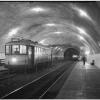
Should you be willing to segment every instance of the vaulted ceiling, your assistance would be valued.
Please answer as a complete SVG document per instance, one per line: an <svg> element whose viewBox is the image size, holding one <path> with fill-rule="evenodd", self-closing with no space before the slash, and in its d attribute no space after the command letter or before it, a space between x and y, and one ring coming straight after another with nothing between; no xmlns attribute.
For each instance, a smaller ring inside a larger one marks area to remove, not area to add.
<svg viewBox="0 0 100 100"><path fill-rule="evenodd" d="M66 47L65 45L69 45L70 44L76 46L80 48L84 47L84 46L89 48L91 50L96 53L99 52L100 32L100 6L99 8L100 4L99 2L85 2L65 2L67 1L60 2L62 1L56 2L49 2L51 1L45 2L41 1L41 2L32 1L30 2L0 2L0 45L1 45L0 49L2 52L4 44L12 38L17 37L25 38L30 39L34 41L37 41L45 45L58 45L63 48L67 48Z"/></svg>

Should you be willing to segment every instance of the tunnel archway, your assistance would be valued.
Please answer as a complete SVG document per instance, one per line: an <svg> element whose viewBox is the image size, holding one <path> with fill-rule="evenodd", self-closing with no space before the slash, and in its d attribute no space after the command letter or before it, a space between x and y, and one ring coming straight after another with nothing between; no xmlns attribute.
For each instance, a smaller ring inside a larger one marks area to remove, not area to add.
<svg viewBox="0 0 100 100"><path fill-rule="evenodd" d="M80 54L80 51L77 49L73 47L69 47L71 48L67 48L64 53L64 59L67 61L77 61Z"/></svg>

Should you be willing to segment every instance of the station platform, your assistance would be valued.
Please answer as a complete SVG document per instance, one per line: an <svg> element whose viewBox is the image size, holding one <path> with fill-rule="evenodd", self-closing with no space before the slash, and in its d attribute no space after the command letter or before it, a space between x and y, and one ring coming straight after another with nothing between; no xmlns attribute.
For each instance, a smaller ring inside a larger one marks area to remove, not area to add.
<svg viewBox="0 0 100 100"><path fill-rule="evenodd" d="M57 96L56 99L100 99L100 68L96 66L93 66L87 63L86 62L85 67L82 62L78 62L75 66L67 80L65 82L63 86Z"/></svg>

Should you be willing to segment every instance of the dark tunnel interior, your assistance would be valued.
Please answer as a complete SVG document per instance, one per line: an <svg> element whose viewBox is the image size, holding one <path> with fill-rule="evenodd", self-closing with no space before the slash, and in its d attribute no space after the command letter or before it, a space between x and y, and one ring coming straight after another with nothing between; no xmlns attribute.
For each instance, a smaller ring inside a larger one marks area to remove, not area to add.
<svg viewBox="0 0 100 100"><path fill-rule="evenodd" d="M64 53L64 59L66 60L70 60L73 61L71 60L75 61L73 60L78 60L78 58L80 54L79 50L78 50L74 48L68 48Z"/></svg>

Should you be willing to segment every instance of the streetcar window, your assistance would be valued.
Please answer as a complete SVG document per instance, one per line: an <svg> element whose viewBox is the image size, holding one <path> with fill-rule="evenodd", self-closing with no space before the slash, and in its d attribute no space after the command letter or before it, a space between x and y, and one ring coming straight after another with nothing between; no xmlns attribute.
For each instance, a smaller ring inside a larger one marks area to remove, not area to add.
<svg viewBox="0 0 100 100"><path fill-rule="evenodd" d="M38 48L38 55L40 55L40 48Z"/></svg>
<svg viewBox="0 0 100 100"><path fill-rule="evenodd" d="M40 48L38 48L38 54L40 57Z"/></svg>
<svg viewBox="0 0 100 100"><path fill-rule="evenodd" d="M36 46L35 49L36 54L37 54L37 50L38 50Z"/></svg>
<svg viewBox="0 0 100 100"><path fill-rule="evenodd" d="M38 56L38 47L36 47L36 53Z"/></svg>
<svg viewBox="0 0 100 100"><path fill-rule="evenodd" d="M26 54L27 52L26 46L24 45L20 45L20 54Z"/></svg>
<svg viewBox="0 0 100 100"><path fill-rule="evenodd" d="M37 52L37 48L35 46L35 55Z"/></svg>
<svg viewBox="0 0 100 100"><path fill-rule="evenodd" d="M12 45L12 53L15 54L19 54L19 45Z"/></svg>
<svg viewBox="0 0 100 100"><path fill-rule="evenodd" d="M35 56L37 59L38 55L38 49L39 48L35 47Z"/></svg>
<svg viewBox="0 0 100 100"><path fill-rule="evenodd" d="M6 45L6 54L10 54L10 46Z"/></svg>
<svg viewBox="0 0 100 100"><path fill-rule="evenodd" d="M33 48L29 47L28 52L29 55L33 54L32 53L32 49Z"/></svg>
<svg viewBox="0 0 100 100"><path fill-rule="evenodd" d="M36 46L36 54L38 54L38 48Z"/></svg>

